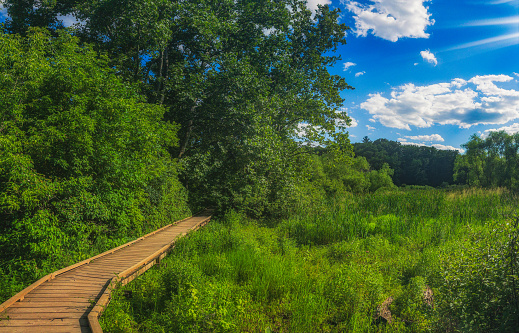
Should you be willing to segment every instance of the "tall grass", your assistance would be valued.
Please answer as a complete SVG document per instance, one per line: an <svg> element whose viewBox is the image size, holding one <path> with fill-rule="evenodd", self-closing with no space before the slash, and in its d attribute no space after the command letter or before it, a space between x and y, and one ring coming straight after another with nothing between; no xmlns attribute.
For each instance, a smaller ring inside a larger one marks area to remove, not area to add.
<svg viewBox="0 0 519 333"><path fill-rule="evenodd" d="M116 293L113 303L102 318L102 325L110 332L394 332L446 331L448 327L461 327L457 318L450 318L445 305L454 299L454 288L445 274L447 268L456 276L465 276L464 266L456 261L456 253L460 248L473 246L478 239L473 235L482 234L506 223L506 215L516 209L516 197L504 190L468 190L462 191L408 190L344 197L327 205L318 213L301 213L284 220L267 222L250 220L238 213L232 211L210 223L207 227L180 241L172 254L164 263L165 268L153 270ZM391 304L392 323L386 323L379 315L379 308L390 297L394 300ZM423 291L432 288L436 299L434 305L424 301ZM123 296L131 290L132 298Z"/></svg>

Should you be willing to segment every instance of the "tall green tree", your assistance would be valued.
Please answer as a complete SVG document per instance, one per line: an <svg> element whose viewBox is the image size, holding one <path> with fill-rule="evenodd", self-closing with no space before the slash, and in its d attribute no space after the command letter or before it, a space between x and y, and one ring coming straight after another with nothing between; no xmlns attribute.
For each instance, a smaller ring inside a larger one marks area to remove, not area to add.
<svg viewBox="0 0 519 333"><path fill-rule="evenodd" d="M27 37L0 34L0 254L0 270L15 266L35 278L64 264L76 261L90 254L93 245L108 246L164 224L187 213L185 192L177 178L176 164L167 151L178 142L176 136L177 126L162 120L165 111L163 107L146 103L134 88L121 81L107 63L107 59L88 47L79 45L79 40L64 31L52 38L49 33L34 29L28 31Z"/></svg>
<svg viewBox="0 0 519 333"><path fill-rule="evenodd" d="M342 78L328 71L340 58L333 53L345 40L346 25L338 23L339 11L322 5L314 14L303 0L270 1L226 0L222 1L196 0L174 2L163 0L55 0L24 7L28 13L49 8L56 13L74 15L81 23L75 33L85 42L92 43L99 51L108 53L112 65L125 79L138 85L149 101L167 107L165 119L181 124L179 133L180 143L178 149L171 149L170 153L181 160L184 182L195 198L206 197L213 201L250 205L253 198L255 202L276 200L281 189L288 189L293 182L295 157L302 143L328 145L343 149L345 158L352 156L348 136L337 129L345 129L350 121L345 112L338 112L343 102L339 91L351 88ZM10 10L16 7L13 0L8 0Z"/></svg>
<svg viewBox="0 0 519 333"><path fill-rule="evenodd" d="M462 146L467 150L465 155L457 157L455 169L455 178L460 183L468 184L472 186L491 187L497 187L501 186L514 189L519 189L519 169L517 168L519 161L519 134L509 134L503 131L491 132L486 138L482 138L475 134Z"/></svg>

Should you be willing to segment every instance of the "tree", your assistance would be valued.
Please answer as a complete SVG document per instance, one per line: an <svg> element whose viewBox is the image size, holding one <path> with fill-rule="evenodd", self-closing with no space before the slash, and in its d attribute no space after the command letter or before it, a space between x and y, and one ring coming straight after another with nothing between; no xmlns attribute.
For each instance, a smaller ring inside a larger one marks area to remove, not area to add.
<svg viewBox="0 0 519 333"><path fill-rule="evenodd" d="M354 143L354 150L356 155L365 157L371 166L375 169L380 170L385 162L394 170L393 180L396 185L427 185L436 187L444 183L453 183L454 163L456 157L459 153L453 150L447 151L443 150L439 150L433 147L415 146L403 146L401 143L384 139L378 139L373 142L364 140L363 143Z"/></svg>
<svg viewBox="0 0 519 333"><path fill-rule="evenodd" d="M121 81L107 63L107 59L86 46L80 46L78 39L63 31L53 38L45 31L30 29L26 38L15 35L0 34L0 219L0 266L8 262L18 263L17 258L23 256L25 265L21 270L36 277L91 252L93 244L112 246L118 239L123 240L164 224L187 213L185 193L177 178L176 165L167 152L177 143L176 125L162 121L164 108L146 103L135 90Z"/></svg>
<svg viewBox="0 0 519 333"><path fill-rule="evenodd" d="M511 135L503 131L492 132L484 139L475 134L463 146L467 150L465 155L457 159L455 168L457 181L473 186L492 187L497 187L501 186L516 189L518 188L519 173L517 167L519 159L519 136L517 133Z"/></svg>
<svg viewBox="0 0 519 333"><path fill-rule="evenodd" d="M83 23L75 33L84 41L91 43L100 51L108 53L112 65L126 80L138 84L149 101L167 107L166 119L180 124L180 145L169 152L180 159L183 181L195 198L208 198L209 202L225 202L249 206L253 197L278 201L280 190L290 188L294 175L294 163L302 145L317 143L342 149L346 159L352 156L349 138L341 130L347 127L350 121L346 113L338 111L343 101L339 94L340 90L352 88L341 77L328 73L328 67L334 65L340 58L332 54L345 40L346 25L338 23L339 11L322 6L313 14L302 0L269 1L225 1L193 0L178 2L162 0L115 0L97 1L75 0L57 0L49 2L27 5L24 10L32 12L49 8L55 13L72 14ZM10 10L16 7L13 0L8 0ZM303 123L306 131L299 131Z"/></svg>

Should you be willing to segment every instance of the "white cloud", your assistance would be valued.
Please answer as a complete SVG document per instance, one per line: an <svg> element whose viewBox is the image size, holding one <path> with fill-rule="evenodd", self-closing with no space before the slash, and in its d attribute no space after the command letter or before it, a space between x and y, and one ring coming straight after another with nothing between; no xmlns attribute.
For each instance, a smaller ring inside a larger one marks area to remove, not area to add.
<svg viewBox="0 0 519 333"><path fill-rule="evenodd" d="M296 130L296 135L301 138L304 137L313 131L321 132L322 128L321 126L313 126L309 124L305 123L299 123Z"/></svg>
<svg viewBox="0 0 519 333"><path fill-rule="evenodd" d="M363 71L361 72L357 72L355 75L355 77L358 77L363 75L367 72Z"/></svg>
<svg viewBox="0 0 519 333"><path fill-rule="evenodd" d="M421 51L420 54L424 60L434 65L435 67L438 63L438 62L434 54L429 51L430 50L424 50L426 51Z"/></svg>
<svg viewBox="0 0 519 333"><path fill-rule="evenodd" d="M519 91L501 88L496 84L512 81L513 77L505 75L489 75L485 76L477 76L467 81L462 79L455 79L450 82L434 84L426 86L416 86L412 84L406 84L393 89L390 99L379 93L371 94L367 100L361 104L362 108L368 111L372 117L387 127L411 130L410 126L426 128L436 124L444 125L448 124L466 128L480 124L503 124L519 118Z"/></svg>
<svg viewBox="0 0 519 333"><path fill-rule="evenodd" d="M464 153L465 151L464 149L460 148L456 148L452 146L439 144L433 144L432 147L433 147L440 150L456 150L461 153Z"/></svg>
<svg viewBox="0 0 519 333"><path fill-rule="evenodd" d="M356 64L352 62L347 62L343 64L343 71L347 71L350 67L356 66Z"/></svg>
<svg viewBox="0 0 519 333"><path fill-rule="evenodd" d="M408 142L404 139L400 138L396 140L399 141L401 145L418 146L426 146L425 144L421 143L412 142Z"/></svg>
<svg viewBox="0 0 519 333"><path fill-rule="evenodd" d="M445 141L443 137L441 135L437 134L433 134L432 135L428 135L408 136L404 136L405 140L406 139L418 141L435 142L443 142Z"/></svg>
<svg viewBox="0 0 519 333"><path fill-rule="evenodd" d="M376 128L369 125L366 125L367 130L370 131L376 130Z"/></svg>
<svg viewBox="0 0 519 333"><path fill-rule="evenodd" d="M481 135L482 137L483 138L487 138L490 133L491 132L495 132L504 131L509 134L514 134L519 133L519 123L514 123L511 125L502 127L494 129L490 129L483 131L485 132Z"/></svg>
<svg viewBox="0 0 519 333"><path fill-rule="evenodd" d="M317 9L319 4L320 5L329 5L331 4L331 0L307 0L307 7L311 10L315 12Z"/></svg>
<svg viewBox="0 0 519 333"><path fill-rule="evenodd" d="M335 126L346 127L351 127L349 128L357 127L358 125L358 121L352 117L350 117L351 121L351 125L348 126L342 119L335 119Z"/></svg>
<svg viewBox="0 0 519 333"><path fill-rule="evenodd" d="M404 140L406 139L399 139L396 141L399 141L401 145L414 146L429 147L433 147L439 150L455 150L461 153L465 153L465 150L461 148L456 148L452 146L447 145L437 144L428 145L424 143L408 142Z"/></svg>
<svg viewBox="0 0 519 333"><path fill-rule="evenodd" d="M424 2L428 2L430 0L409 0L405 1L399 0L369 0L369 4L364 4L351 0L340 0L349 11L353 12L355 21L355 33L359 36L366 37L369 31L374 35L390 41L395 42L400 38L408 37L413 38L428 38L430 34L424 33L427 27L434 24L434 20L430 18L431 14L427 12L429 8L424 6Z"/></svg>

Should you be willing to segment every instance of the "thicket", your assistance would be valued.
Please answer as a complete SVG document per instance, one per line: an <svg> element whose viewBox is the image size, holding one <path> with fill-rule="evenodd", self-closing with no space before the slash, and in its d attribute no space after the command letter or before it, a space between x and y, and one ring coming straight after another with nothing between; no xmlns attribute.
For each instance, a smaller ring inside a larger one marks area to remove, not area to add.
<svg viewBox="0 0 519 333"><path fill-rule="evenodd" d="M0 301L4 300L41 276L115 246L188 214L187 194L178 180L176 162L170 157L168 149L177 145L177 126L162 120L165 111L163 107L146 103L134 88L122 81L108 64L108 60L64 31L53 37L44 30L32 29L25 38L16 35L0 34Z"/></svg>
<svg viewBox="0 0 519 333"><path fill-rule="evenodd" d="M284 220L252 220L232 211L214 220L205 228L180 241L172 254L160 266L116 292L113 301L101 318L104 329L112 332L402 332L513 332L518 324L518 236L517 219L509 218L517 209L517 197L504 190L441 190L392 190L371 194L343 196L339 201L312 207Z"/></svg>

